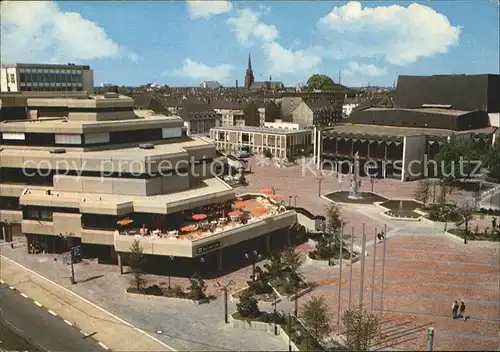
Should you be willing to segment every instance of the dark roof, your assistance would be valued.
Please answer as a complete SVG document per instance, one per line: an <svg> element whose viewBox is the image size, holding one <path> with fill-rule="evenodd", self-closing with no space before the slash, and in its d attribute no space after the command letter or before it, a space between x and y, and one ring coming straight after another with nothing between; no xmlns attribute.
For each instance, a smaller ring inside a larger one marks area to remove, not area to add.
<svg viewBox="0 0 500 352"><path fill-rule="evenodd" d="M134 108L139 109L149 109L150 104L152 99L152 96L148 94L128 94L126 95L134 100Z"/></svg>
<svg viewBox="0 0 500 352"><path fill-rule="evenodd" d="M238 110L242 110L246 107L247 103L247 102L240 101L226 100L211 100L210 103L213 109L223 109Z"/></svg>
<svg viewBox="0 0 500 352"><path fill-rule="evenodd" d="M197 103L189 102L184 105L178 114L184 121L188 121L199 118L204 118L211 117L216 118L217 116L214 110L209 104L205 103Z"/></svg>
<svg viewBox="0 0 500 352"><path fill-rule="evenodd" d="M350 116L350 121L353 123L380 126L387 126L429 128L442 129L460 131L481 128L489 127L489 118L487 113L483 111L461 111L446 109L435 109L437 108L421 109L377 108L372 107L360 111L354 110Z"/></svg>
<svg viewBox="0 0 500 352"><path fill-rule="evenodd" d="M496 74L480 74L478 75L445 75L423 76L399 76L396 91L396 107L405 108L418 108L425 104L432 104L451 105L453 109L469 111L476 110L482 110L488 112L500 112L500 75Z"/></svg>
<svg viewBox="0 0 500 352"><path fill-rule="evenodd" d="M283 89L284 87L283 83L280 81L266 81L262 82L253 82L250 87L250 89Z"/></svg>
<svg viewBox="0 0 500 352"><path fill-rule="evenodd" d="M305 103L309 108L314 111L327 110L335 110L334 105L329 102L330 101L319 99L321 100L306 100Z"/></svg>

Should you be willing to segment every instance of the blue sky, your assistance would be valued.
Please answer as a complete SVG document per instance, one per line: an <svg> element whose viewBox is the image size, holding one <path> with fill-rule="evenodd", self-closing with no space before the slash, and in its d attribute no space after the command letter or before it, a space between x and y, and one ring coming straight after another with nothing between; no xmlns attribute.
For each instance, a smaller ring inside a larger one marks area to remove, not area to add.
<svg viewBox="0 0 500 352"><path fill-rule="evenodd" d="M341 69L343 83L351 86L366 85L392 85L398 74L499 73L499 5L494 0L450 1L393 2L389 1L369 2L306 1L296 2L158 1L92 2L78 1L52 2L9 2L1 7L1 48L2 62L70 62L88 64L94 69L95 83L108 82L120 85L138 85L152 82L174 86L197 86L203 80L215 79L232 86L236 79L243 83L248 54L251 53L256 80L280 80L289 85L305 82L312 73L326 73L336 80Z"/></svg>

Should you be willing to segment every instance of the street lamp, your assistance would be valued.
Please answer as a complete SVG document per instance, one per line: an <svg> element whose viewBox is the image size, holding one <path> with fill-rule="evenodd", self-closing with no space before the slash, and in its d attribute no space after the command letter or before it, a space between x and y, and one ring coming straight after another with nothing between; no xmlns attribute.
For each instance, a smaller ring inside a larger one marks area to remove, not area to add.
<svg viewBox="0 0 500 352"><path fill-rule="evenodd" d="M297 198L299 198L296 194L294 197L294 207L297 207Z"/></svg>
<svg viewBox="0 0 500 352"><path fill-rule="evenodd" d="M316 176L316 178L318 181L318 196L321 197L321 185L323 178L323 174L321 170L320 175Z"/></svg>
<svg viewBox="0 0 500 352"><path fill-rule="evenodd" d="M262 256L258 251L254 249L251 253L251 255L250 255L247 253L244 254L244 258L248 260L248 259L252 258L252 273L253 281L255 280L256 268L256 262L262 258Z"/></svg>
<svg viewBox="0 0 500 352"><path fill-rule="evenodd" d="M288 329L287 327L288 333L288 351L291 352L292 352L292 347L291 343L292 337L292 315L289 311L289 313L287 313L288 317Z"/></svg>
<svg viewBox="0 0 500 352"><path fill-rule="evenodd" d="M73 250L72 242L71 240L71 244L69 244L70 261L71 269L71 274L70 281L72 285L76 284L74 269L74 265ZM67 242L66 243L67 245L70 241L69 240L69 238L72 238L72 234L66 236L61 233L58 235Z"/></svg>
<svg viewBox="0 0 500 352"><path fill-rule="evenodd" d="M291 204L293 196L289 195L289 201L288 206L291 207Z"/></svg>
<svg viewBox="0 0 500 352"><path fill-rule="evenodd" d="M228 293L229 287L235 284L233 280L230 280L226 285L219 283L221 282L216 282L215 286L224 292L224 311L225 323L227 324L229 323L228 316Z"/></svg>
<svg viewBox="0 0 500 352"><path fill-rule="evenodd" d="M171 268L169 268L168 283L168 289L170 292L171 288L171 272L170 270ZM175 257L171 255L169 257L168 255L168 259L170 260L171 264L172 262L175 258ZM171 265L169 266L171 267Z"/></svg>

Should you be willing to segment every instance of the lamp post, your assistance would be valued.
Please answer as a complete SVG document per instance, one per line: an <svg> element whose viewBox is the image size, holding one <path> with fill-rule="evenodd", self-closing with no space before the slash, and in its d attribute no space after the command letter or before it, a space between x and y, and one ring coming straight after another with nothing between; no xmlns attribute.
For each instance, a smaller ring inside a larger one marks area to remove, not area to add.
<svg viewBox="0 0 500 352"><path fill-rule="evenodd" d="M170 292L171 288L171 272L169 267L168 283L168 289ZM170 261L171 264L172 262L173 261L175 257L171 255L167 257Z"/></svg>
<svg viewBox="0 0 500 352"><path fill-rule="evenodd" d="M297 207L297 198L299 198L296 194L294 197L294 207Z"/></svg>
<svg viewBox="0 0 500 352"><path fill-rule="evenodd" d="M321 197L321 186L323 178L323 174L321 170L320 174L316 178L318 181L318 197Z"/></svg>
<svg viewBox="0 0 500 352"><path fill-rule="evenodd" d="M290 312L286 315L288 315L288 328L287 326L288 334L288 351L291 352L292 352L292 347L291 342L292 336L292 315Z"/></svg>
<svg viewBox="0 0 500 352"><path fill-rule="evenodd" d="M289 201L288 206L291 207L292 200L293 196L289 195Z"/></svg>
<svg viewBox="0 0 500 352"><path fill-rule="evenodd" d="M233 280L231 280L226 284L221 284L220 282L216 282L215 286L224 292L224 311L225 323L227 324L229 323L228 316L228 293L229 287L235 284Z"/></svg>
<svg viewBox="0 0 500 352"><path fill-rule="evenodd" d="M274 334L277 335L278 335L277 322L277 302L276 296L273 302L273 307L274 309L273 314L274 330Z"/></svg>
<svg viewBox="0 0 500 352"><path fill-rule="evenodd" d="M70 256L71 274L70 281L72 285L76 284L74 269L74 263L73 252L72 239L70 242L69 238L72 238L72 234L66 236L61 233L58 235L65 240L68 245L69 249ZM71 244L68 243L72 242L71 243Z"/></svg>
<svg viewBox="0 0 500 352"><path fill-rule="evenodd" d="M252 258L252 280L255 281L256 265L257 260L262 258L261 254L258 251L254 249L251 253L251 255L250 255L247 253L244 254L244 258L248 260L248 259Z"/></svg>

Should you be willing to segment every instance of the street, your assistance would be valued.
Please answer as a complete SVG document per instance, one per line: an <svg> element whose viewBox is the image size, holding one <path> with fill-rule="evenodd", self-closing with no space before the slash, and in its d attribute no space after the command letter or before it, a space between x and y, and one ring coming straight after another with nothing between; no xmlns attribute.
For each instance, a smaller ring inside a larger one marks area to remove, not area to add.
<svg viewBox="0 0 500 352"><path fill-rule="evenodd" d="M2 323L0 348L9 349L25 349L27 344L31 345L29 350L37 350L42 352L49 351L97 351L102 352L103 348L99 346L97 342L90 337L85 338L77 328L69 326L59 317L51 315L45 308L37 306L31 299L23 297L20 293L2 284L0 287L0 301L2 302L0 313Z"/></svg>

